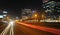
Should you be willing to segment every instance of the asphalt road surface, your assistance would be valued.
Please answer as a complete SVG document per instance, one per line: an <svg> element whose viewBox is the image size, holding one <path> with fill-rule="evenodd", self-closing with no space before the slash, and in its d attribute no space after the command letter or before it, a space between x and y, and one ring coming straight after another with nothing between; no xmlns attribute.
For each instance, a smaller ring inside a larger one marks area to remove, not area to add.
<svg viewBox="0 0 60 35"><path fill-rule="evenodd" d="M0 33L3 31L8 24L1 22L0 23Z"/></svg>
<svg viewBox="0 0 60 35"><path fill-rule="evenodd" d="M58 35L56 34L55 34L48 32L36 29L28 27L29 26L20 25L22 24L15 23L14 28L14 32L15 34L13 35Z"/></svg>
<svg viewBox="0 0 60 35"><path fill-rule="evenodd" d="M50 28L46 26L38 26L38 25L37 26L30 23L30 24L29 23L25 23L25 22L18 22L18 23L14 23L12 24L12 22L9 23L8 25L5 24L5 25L2 26L0 29L1 32L4 31L4 33L7 32L6 35L60 35L60 29L57 29L57 30L53 28ZM6 27L6 30L4 31L5 27ZM2 34L4 35L3 33ZM31 24L31 25L30 24Z"/></svg>

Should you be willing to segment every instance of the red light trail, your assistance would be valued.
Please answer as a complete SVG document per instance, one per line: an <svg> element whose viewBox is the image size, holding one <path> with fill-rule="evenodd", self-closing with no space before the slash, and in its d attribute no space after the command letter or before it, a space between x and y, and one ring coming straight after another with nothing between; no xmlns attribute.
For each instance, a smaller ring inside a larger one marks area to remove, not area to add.
<svg viewBox="0 0 60 35"><path fill-rule="evenodd" d="M50 28L42 26L39 26L28 24L21 22L19 22L17 23L23 25L33 28L40 30L49 32L60 35L60 30L58 29Z"/></svg>

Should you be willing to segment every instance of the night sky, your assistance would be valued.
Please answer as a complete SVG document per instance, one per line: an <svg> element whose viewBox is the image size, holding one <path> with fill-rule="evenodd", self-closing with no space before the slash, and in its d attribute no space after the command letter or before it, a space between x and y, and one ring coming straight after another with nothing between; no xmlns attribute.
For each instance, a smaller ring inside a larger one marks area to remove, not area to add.
<svg viewBox="0 0 60 35"><path fill-rule="evenodd" d="M36 8L40 8L40 7L42 3L42 1L40 0L36 1L38 0L0 0L0 10L2 8L3 9L16 10L18 10L24 8L32 8L30 9Z"/></svg>
<svg viewBox="0 0 60 35"><path fill-rule="evenodd" d="M21 13L21 9L27 8L36 9L41 7L42 1L40 0L36 1L38 0L0 0L0 9L7 10L8 10L8 12L13 15L17 15ZM9 12L9 11L10 11L11 12Z"/></svg>
<svg viewBox="0 0 60 35"><path fill-rule="evenodd" d="M0 9L11 11L12 13L16 14L16 13L21 13L21 10L21 9L26 8L36 9L40 9L42 4L42 0L0 0ZM20 12L19 12L19 11L20 11ZM14 13L14 12L15 12L15 13Z"/></svg>
<svg viewBox="0 0 60 35"><path fill-rule="evenodd" d="M29 8L33 9L37 8L41 8L42 0L0 0L0 9L4 9L13 10L19 10L23 8ZM58 0L54 0L56 1Z"/></svg>

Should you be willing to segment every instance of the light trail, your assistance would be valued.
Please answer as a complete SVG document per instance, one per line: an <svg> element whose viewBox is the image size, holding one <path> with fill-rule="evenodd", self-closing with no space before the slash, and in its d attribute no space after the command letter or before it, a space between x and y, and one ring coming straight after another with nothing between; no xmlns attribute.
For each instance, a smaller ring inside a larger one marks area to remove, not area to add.
<svg viewBox="0 0 60 35"><path fill-rule="evenodd" d="M12 21L11 23L10 34L10 35L14 35L13 23Z"/></svg>
<svg viewBox="0 0 60 35"><path fill-rule="evenodd" d="M16 22L19 24L27 26L33 28L44 31L49 32L60 35L60 30L58 29L50 28L42 26L39 26L28 24L21 22Z"/></svg>
<svg viewBox="0 0 60 35"><path fill-rule="evenodd" d="M7 35L8 34L8 32L10 32L9 35L14 35L14 31L13 31L13 22L12 21L10 22L9 23L8 26L4 29L0 35ZM9 31L9 30L11 30Z"/></svg>
<svg viewBox="0 0 60 35"><path fill-rule="evenodd" d="M0 35L6 35L6 34L8 31L10 27L10 24L8 24L8 25L3 31Z"/></svg>

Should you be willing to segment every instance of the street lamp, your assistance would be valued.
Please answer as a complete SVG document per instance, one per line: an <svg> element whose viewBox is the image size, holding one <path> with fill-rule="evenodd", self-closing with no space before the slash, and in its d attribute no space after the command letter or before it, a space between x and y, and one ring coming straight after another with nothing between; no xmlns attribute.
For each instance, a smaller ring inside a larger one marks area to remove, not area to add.
<svg viewBox="0 0 60 35"><path fill-rule="evenodd" d="M36 14L34 16L36 19L38 15Z"/></svg>
<svg viewBox="0 0 60 35"><path fill-rule="evenodd" d="M37 14L35 14L35 17L37 17Z"/></svg>
<svg viewBox="0 0 60 35"><path fill-rule="evenodd" d="M36 22L38 18L38 14L34 14L34 18Z"/></svg>

